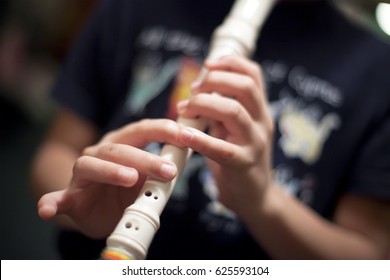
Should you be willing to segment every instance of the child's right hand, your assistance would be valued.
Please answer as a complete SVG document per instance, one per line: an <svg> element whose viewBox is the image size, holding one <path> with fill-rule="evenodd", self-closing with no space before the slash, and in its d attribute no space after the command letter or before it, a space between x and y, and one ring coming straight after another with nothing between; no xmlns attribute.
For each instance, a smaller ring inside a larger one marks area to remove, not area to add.
<svg viewBox="0 0 390 280"><path fill-rule="evenodd" d="M173 180L177 173L177 169L174 163L170 162L158 156L142 150L147 145L152 142L166 142L178 146L184 146L177 140L181 127L175 121L161 119L157 120L145 120L130 124L119 129L106 134L98 144L86 148L81 156L75 162L71 181L65 189L46 194L38 201L38 213L42 219L51 219L59 215L67 215L81 232L93 238L105 238L112 232L122 216L124 209L134 202L146 178L150 177L165 181Z"/></svg>

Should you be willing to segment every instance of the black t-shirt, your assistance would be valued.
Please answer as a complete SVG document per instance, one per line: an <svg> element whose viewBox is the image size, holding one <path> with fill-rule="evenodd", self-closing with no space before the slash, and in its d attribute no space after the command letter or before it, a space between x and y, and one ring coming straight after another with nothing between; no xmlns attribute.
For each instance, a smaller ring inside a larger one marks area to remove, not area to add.
<svg viewBox="0 0 390 280"><path fill-rule="evenodd" d="M334 207L341 194L348 192L384 199L390 199L390 103L390 49L388 44L349 22L328 1L315 1L306 3L279 3L271 14L260 36L253 59L262 65L269 101L276 124L273 163L275 178L285 189L327 219L331 219ZM211 1L169 0L164 1L142 0L108 0L101 4L66 62L53 91L56 101L96 124L102 133L143 118L176 118L175 103L189 94L189 85L195 78L207 53L210 34L229 11L232 1ZM218 202L215 184L203 158L196 154L190 160L161 217L161 226L150 249L148 258L167 259L259 259L268 257L253 240L235 215ZM98 258L105 241L94 241L75 233L62 232L59 239L60 250L66 259ZM158 153L159 145L150 145L146 149Z"/></svg>

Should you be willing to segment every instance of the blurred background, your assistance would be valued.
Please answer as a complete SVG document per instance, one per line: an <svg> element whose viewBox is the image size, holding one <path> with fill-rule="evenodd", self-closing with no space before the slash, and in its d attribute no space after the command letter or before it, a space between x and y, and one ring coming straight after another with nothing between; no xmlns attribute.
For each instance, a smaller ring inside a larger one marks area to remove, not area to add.
<svg viewBox="0 0 390 280"><path fill-rule="evenodd" d="M70 47L84 25L98 0L0 0L0 192L0 220L2 224L0 234L0 259L58 259L55 246L55 229L51 223L42 221L37 216L35 203L30 195L28 172L32 157L48 126L54 111L54 106L49 99L49 93L58 70ZM390 32L390 1L364 0L336 0L337 5L343 13L357 24L361 25L385 40L388 40Z"/></svg>
<svg viewBox="0 0 390 280"><path fill-rule="evenodd" d="M0 234L0 259L58 259L54 239L54 228L50 222L43 222L38 218L35 204L30 193L28 173L31 159L44 133L53 114L54 107L48 99L48 95L58 70L70 46L82 28L97 0L0 0L0 183L0 219L2 224Z"/></svg>

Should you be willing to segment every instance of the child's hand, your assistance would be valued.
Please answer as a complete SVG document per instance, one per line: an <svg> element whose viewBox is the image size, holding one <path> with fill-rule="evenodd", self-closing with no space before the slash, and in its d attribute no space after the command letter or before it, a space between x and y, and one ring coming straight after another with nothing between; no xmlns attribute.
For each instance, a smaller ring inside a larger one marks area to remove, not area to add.
<svg viewBox="0 0 390 280"><path fill-rule="evenodd" d="M227 56L215 61L205 62L209 72L203 81L192 86L196 94L191 98L178 104L178 110L181 116L189 118L200 116L210 119L209 133L206 134L194 129L187 129L180 136L181 141L189 147L209 158L211 169L215 177L220 193L220 201L240 215L250 215L252 207L258 207L263 197L264 191L272 184L271 165L271 150L273 131L273 122L268 107L260 69L258 65L246 59L235 56ZM219 94L209 94L215 92Z"/></svg>
<svg viewBox="0 0 390 280"><path fill-rule="evenodd" d="M66 214L83 233L94 238L103 238L108 236L113 230L122 216L124 209L133 203L139 192L147 176L165 181L172 180L177 174L176 166L161 157L142 150L148 144L152 142L167 142L179 146L184 146L177 140L180 129L179 125L173 121L167 120L143 120L114 131L107 134L98 144L85 149L82 156L77 159L74 165L72 180L65 190L49 193L43 196L38 203L39 215L44 219L50 219L58 215Z"/></svg>

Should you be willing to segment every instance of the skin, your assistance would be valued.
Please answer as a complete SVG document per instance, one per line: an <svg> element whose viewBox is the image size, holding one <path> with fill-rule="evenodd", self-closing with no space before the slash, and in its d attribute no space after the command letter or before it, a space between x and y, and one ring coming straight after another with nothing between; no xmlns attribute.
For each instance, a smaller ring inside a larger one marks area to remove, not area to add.
<svg viewBox="0 0 390 280"><path fill-rule="evenodd" d="M273 180L270 161L273 125L264 92L260 66L246 59L232 56L227 56L215 61L206 61L209 72L204 81L193 85L194 96L178 104L178 111L182 117L189 118L200 116L209 120L210 133L206 134L196 129L184 127L172 120L145 120L124 126L107 134L96 144L90 144L97 140L97 130L90 124L66 111L61 111L49 135L38 154L32 171L35 194L39 197L38 212L42 219L56 219L63 226L77 230L93 238L105 238L111 233L121 217L124 209L133 202L147 176L169 181L176 176L177 169L174 164L156 155L149 154L141 149L151 142L166 142L181 147L188 147L202 154L209 159L209 165L219 188L221 202L236 213L242 219L253 236L274 258L323 259L382 259L387 257L390 250L390 203L346 193L340 198L333 221L325 220L312 210L284 192ZM76 139L67 136L77 134L81 136ZM208 94L219 91L220 95ZM221 104L215 107L211 104Z"/></svg>
<svg viewBox="0 0 390 280"><path fill-rule="evenodd" d="M264 84L259 65L244 58L227 56L214 61L206 61L205 66L210 71L202 82L193 84L193 97L178 104L178 112L183 118L203 117L208 120L209 134L192 128L185 127L169 119L145 120L124 126L105 135L100 140L98 129L92 124L65 109L60 110L47 137L37 153L31 172L32 189L38 201L38 213L42 219L55 221L62 227L82 232L91 238L106 238L112 231L122 216L123 210L134 201L147 176L161 180L172 180L177 174L177 166L157 155L153 155L142 150L150 142L165 142L181 147L188 147L205 156L219 188L221 202L236 213L243 221L254 238L275 259L387 259L390 251L390 202L346 193L340 196L333 220L325 220L315 212L284 192L273 180L271 162L272 139L274 128L264 91ZM209 94L217 91L219 95Z"/></svg>

